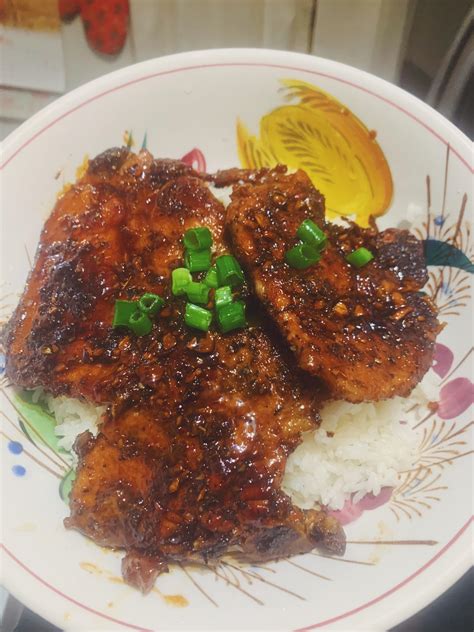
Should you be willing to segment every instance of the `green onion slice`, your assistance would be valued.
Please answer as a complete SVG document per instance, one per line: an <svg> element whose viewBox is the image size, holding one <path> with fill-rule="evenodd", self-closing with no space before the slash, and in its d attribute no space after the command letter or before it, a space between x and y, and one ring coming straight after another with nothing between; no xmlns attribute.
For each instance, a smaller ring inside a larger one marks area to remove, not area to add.
<svg viewBox="0 0 474 632"><path fill-rule="evenodd" d="M191 272L201 272L209 270L211 266L211 253L210 249L198 251L186 250L184 259L185 265L189 270Z"/></svg>
<svg viewBox="0 0 474 632"><path fill-rule="evenodd" d="M184 295L186 286L192 281L192 277L190 272L188 268L184 268L180 267L182 268L177 268L172 271L172 294L175 296Z"/></svg>
<svg viewBox="0 0 474 632"><path fill-rule="evenodd" d="M227 285L234 287L242 285L245 281L245 277L239 264L233 255L221 255L216 260L216 269L219 286L223 286Z"/></svg>
<svg viewBox="0 0 474 632"><path fill-rule="evenodd" d="M151 293L144 293L138 302L138 308L141 312L150 316L154 316L165 306L165 301L158 295Z"/></svg>
<svg viewBox="0 0 474 632"><path fill-rule="evenodd" d="M146 335L150 333L152 329L152 322L148 316L148 315L138 310L130 316L128 323L129 328L138 336Z"/></svg>
<svg viewBox="0 0 474 632"><path fill-rule="evenodd" d="M193 303L207 304L209 300L209 295L210 289L205 283L201 282L194 282L192 281L186 286L185 291L189 301Z"/></svg>
<svg viewBox="0 0 474 632"><path fill-rule="evenodd" d="M360 268L364 266L374 258L374 256L367 248L361 247L346 256L346 260L355 267Z"/></svg>
<svg viewBox="0 0 474 632"><path fill-rule="evenodd" d="M320 255L316 249L304 243L303 244L299 244L287 251L285 255L285 259L290 266L297 269L305 269L319 261Z"/></svg>
<svg viewBox="0 0 474 632"><path fill-rule="evenodd" d="M198 306L191 303L187 303L185 309L185 315L184 319L187 326L207 332L211 323L212 319L212 313L208 310Z"/></svg>
<svg viewBox="0 0 474 632"><path fill-rule="evenodd" d="M223 305L225 305L233 302L232 290L230 286L223 286L216 289L215 294L215 307L218 311Z"/></svg>
<svg viewBox="0 0 474 632"><path fill-rule="evenodd" d="M212 266L208 271L203 281L208 287L216 289L218 287L217 272L215 266Z"/></svg>
<svg viewBox="0 0 474 632"><path fill-rule="evenodd" d="M211 247L213 242L212 235L209 229L205 227L196 227L186 231L183 238L183 242L186 249L193 251L198 251L208 249Z"/></svg>
<svg viewBox="0 0 474 632"><path fill-rule="evenodd" d="M306 244L315 248L318 250L323 248L327 238L326 234L310 219L307 219L302 222L298 228L297 232L297 236Z"/></svg>
<svg viewBox="0 0 474 632"><path fill-rule="evenodd" d="M137 311L138 306L136 301L120 300L116 300L114 307L114 314L112 326L114 327L123 326L129 326L129 321L130 317L133 313Z"/></svg>
<svg viewBox="0 0 474 632"><path fill-rule="evenodd" d="M228 303L217 309L217 319L222 332L225 333L235 329L245 327L247 323L245 315L245 306L243 301L235 301L237 302Z"/></svg>

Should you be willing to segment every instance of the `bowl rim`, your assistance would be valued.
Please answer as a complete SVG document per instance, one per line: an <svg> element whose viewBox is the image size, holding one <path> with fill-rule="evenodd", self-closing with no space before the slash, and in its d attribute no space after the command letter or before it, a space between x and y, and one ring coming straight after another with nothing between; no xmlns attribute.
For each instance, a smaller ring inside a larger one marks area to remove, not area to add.
<svg viewBox="0 0 474 632"><path fill-rule="evenodd" d="M56 122L96 99L127 86L157 76L206 67L228 66L269 67L298 71L329 78L352 86L388 103L413 119L447 145L447 140L419 117L408 110L409 105L420 110L420 115L425 114L434 118L435 126L440 126L446 134L452 134L468 156L472 150L473 144L463 132L431 106L402 88L386 80L368 72L340 62L309 54L262 48L218 48L197 50L157 57L130 65L103 75L71 90L40 110L14 130L0 143L0 155L7 155L0 163L0 173L12 161L15 156ZM371 87L366 87L327 73L275 62L278 57L296 63L321 65L329 70L339 71L341 75L358 75L362 84L366 83ZM178 69L150 72L157 64L172 66L184 61L202 58L223 60L219 62L191 64ZM461 152L451 146L453 152L474 174L474 167L463 157ZM373 89L377 87L389 93L393 99L389 99ZM39 127L32 137L23 139L29 131ZM41 123L50 119L56 112L57 117L41 128ZM124 77L130 80L115 84ZM69 105L74 106L69 110L63 111ZM135 76L143 72L146 73L139 78ZM261 58L261 61L254 61L255 57ZM235 61L238 56L241 60Z"/></svg>
<svg viewBox="0 0 474 632"><path fill-rule="evenodd" d="M55 123L100 97L126 86L154 77L180 71L206 67L228 66L269 67L302 72L331 78L356 87L374 97L384 100L414 119L436 136L454 152L472 174L473 168L466 156L472 156L473 144L463 132L430 106L398 86L367 72L342 63L307 54L268 49L242 48L226 48L192 51L154 58L125 67L97 78L65 94L41 110L13 131L1 144L0 177L6 177L6 168L22 150L41 136ZM468 548L471 517L448 543L421 568L398 585L370 602L352 611L313 625L309 624L305 629L317 628L347 618L383 599L406 584L434 563L454 542L467 544L450 561L449 567L433 581L417 588L410 602L395 605L377 619L377 625L391 627L417 612L435 599L465 573L472 564ZM31 604L36 600L17 583L5 577L4 584L9 591ZM48 612L39 598L36 602L38 612ZM361 85L349 81L348 76L357 79ZM430 123L423 121L424 116Z"/></svg>

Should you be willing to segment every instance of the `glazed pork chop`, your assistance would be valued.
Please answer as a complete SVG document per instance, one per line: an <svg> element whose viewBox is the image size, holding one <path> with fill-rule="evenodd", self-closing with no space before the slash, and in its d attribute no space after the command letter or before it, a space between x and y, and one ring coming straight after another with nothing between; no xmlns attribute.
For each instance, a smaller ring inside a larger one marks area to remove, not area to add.
<svg viewBox="0 0 474 632"><path fill-rule="evenodd" d="M216 174L216 181L221 187L235 182L226 220L228 233L234 253L246 271L254 290L283 335L302 369L324 380L333 397L353 402L376 401L397 395L408 396L431 365L436 336L440 328L433 303L419 292L428 278L421 242L404 230L391 229L380 232L374 227L364 229L351 223L344 227L325 222L323 199L302 170L287 176L281 167L273 170L261 170L256 178L235 170ZM303 270L289 267L284 254L298 243L297 229L309 217L327 234L326 246L318 263ZM375 256L367 265L356 269L344 257L363 246Z"/></svg>
<svg viewBox="0 0 474 632"><path fill-rule="evenodd" d="M344 535L337 521L322 511L297 509L279 488L287 458L300 441L301 432L317 427L323 391L316 381L288 366L286 351L258 324L224 335L213 330L206 334L187 328L183 323L184 299L171 296L170 272L182 264L182 236L187 228L206 225L212 231L216 253L224 252L224 210L200 176L180 163L156 160L146 151L136 155L121 149L107 151L90 162L87 173L59 200L42 233L36 261L23 296L9 326L7 338L7 373L13 383L30 388L40 386L55 395L86 398L89 402L109 404L97 438L86 432L75 441L79 462L70 500L70 514L65 526L79 530L100 544L126 550L122 571L126 580L146 592L169 562L212 559L235 550L248 560L264 560L306 551L318 546L336 554L344 552ZM145 292L160 294L166 302L149 335L137 336L124 329L112 327L115 299L135 300Z"/></svg>
<svg viewBox="0 0 474 632"><path fill-rule="evenodd" d="M42 232L34 266L20 302L7 328L6 341L7 350L6 371L14 384L28 388L40 386L55 395L81 396L95 403L109 403L121 398L142 398L142 391L136 365L140 365L140 338L129 343L123 332L111 328L115 298L131 299L136 291L152 290L160 295L169 286L170 266L177 266L182 253L181 241L185 219L174 215L180 211L173 205L188 204L192 222L208 226L212 231L222 223L221 208L199 181L192 169L176 161L156 160L147 152L136 155L124 149L113 149L103 153L90 162L86 175L60 197ZM161 229L155 229L153 219L159 220L163 214L168 221L166 237ZM160 203L160 217L154 208Z"/></svg>
<svg viewBox="0 0 474 632"><path fill-rule="evenodd" d="M168 563L213 560L226 553L238 553L245 561L262 561L307 551L320 546L333 553L342 553L344 548L342 531L336 520L319 511L303 511L293 506L280 487L287 456L298 444L301 431L312 429L317 419L316 401L295 379L265 334L256 327L225 337L212 335L197 341L180 327L177 309L168 326L178 343L173 351L155 355L154 364L162 368L161 386L140 405L112 410L96 439L83 434L77 442L79 466L70 501L71 513L65 525L79 530L100 544L125 549L127 553L122 566L125 579L146 592L151 587L156 576Z"/></svg>

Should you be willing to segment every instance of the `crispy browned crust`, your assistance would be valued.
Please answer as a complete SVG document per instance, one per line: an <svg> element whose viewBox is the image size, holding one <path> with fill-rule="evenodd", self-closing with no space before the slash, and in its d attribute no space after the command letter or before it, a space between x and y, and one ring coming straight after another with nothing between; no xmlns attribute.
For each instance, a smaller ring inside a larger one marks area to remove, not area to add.
<svg viewBox="0 0 474 632"><path fill-rule="evenodd" d="M252 182L239 178L244 183L235 185L227 216L227 227L233 250L248 274L256 294L265 306L294 353L301 368L325 381L334 397L354 402L374 401L398 395L407 396L423 376L431 364L436 336L439 330L436 309L429 299L418 292L428 280L421 242L406 231L394 229L378 232L375 227L363 229L353 224L343 227L324 222L324 201L303 172L288 175L274 171ZM329 240L319 263L305 270L293 270L285 261L285 252L297 243L296 230L305 218L311 218L326 231ZM376 256L372 262L358 270L346 262L345 255L362 246L367 248Z"/></svg>
<svg viewBox="0 0 474 632"><path fill-rule="evenodd" d="M211 228L218 253L226 248L223 238L224 208L212 195L200 176L179 162L154 160L147 151L137 156L122 149L108 151L91 161L87 173L58 202L43 231L36 260L24 294L10 324L7 340L7 374L14 383L27 387L43 386L47 391L110 405L97 439L85 433L75 443L80 463L70 499L71 514L65 523L104 545L123 548L127 553L123 566L124 578L145 591L171 561L206 560L238 549L248 559L261 560L306 551L318 545L338 554L344 551L344 536L339 523L322 512L297 510L279 488L288 454L298 445L301 432L316 427L321 396L317 384L289 368L277 343L258 324L224 336L214 332L204 336L183 326L184 300L170 296L170 270L182 264L182 235L187 228L198 225ZM137 299L145 290L161 294L168 304L155 321L151 335L139 337L111 327L115 299Z"/></svg>

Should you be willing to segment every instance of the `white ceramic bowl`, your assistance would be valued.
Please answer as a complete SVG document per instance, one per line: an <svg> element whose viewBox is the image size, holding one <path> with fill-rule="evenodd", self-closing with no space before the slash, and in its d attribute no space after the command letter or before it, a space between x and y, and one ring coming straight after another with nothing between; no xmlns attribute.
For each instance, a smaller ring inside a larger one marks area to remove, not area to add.
<svg viewBox="0 0 474 632"><path fill-rule="evenodd" d="M459 578L471 563L472 465L470 461L469 405L472 400L471 264L472 252L472 147L465 136L428 106L391 84L353 68L314 57L284 52L240 49L194 52L148 61L100 78L61 98L20 127L4 142L1 161L2 251L2 318L12 308L25 281L42 225L64 183L71 181L84 158L123 143L125 130L131 131L138 149L146 135L147 146L156 156L185 158L210 171L240 164L259 150L297 166L308 156L329 172L320 184L334 213L351 211L363 222L370 210L381 215L380 226L409 226L426 240L430 269L429 293L435 295L447 326L439 337L434 377L440 387L440 409L421 424L424 442L420 449L420 470L405 475L388 503L364 513L346 528L348 540L370 542L348 544L346 563L312 555L250 569L251 575L238 571L217 577L207 570L176 570L158 579L157 589L145 598L120 582L120 554L103 550L61 525L68 509L57 492L63 469L60 453L43 445L36 435L30 444L21 430L12 392L2 384L2 496L3 583L17 598L44 617L65 629L285 629L326 627L332 629L386 629L426 605ZM35 411L22 408L23 422L48 432L35 417ZM304 147L298 157L291 142L286 144L281 125ZM336 157L338 146L347 158Z"/></svg>

